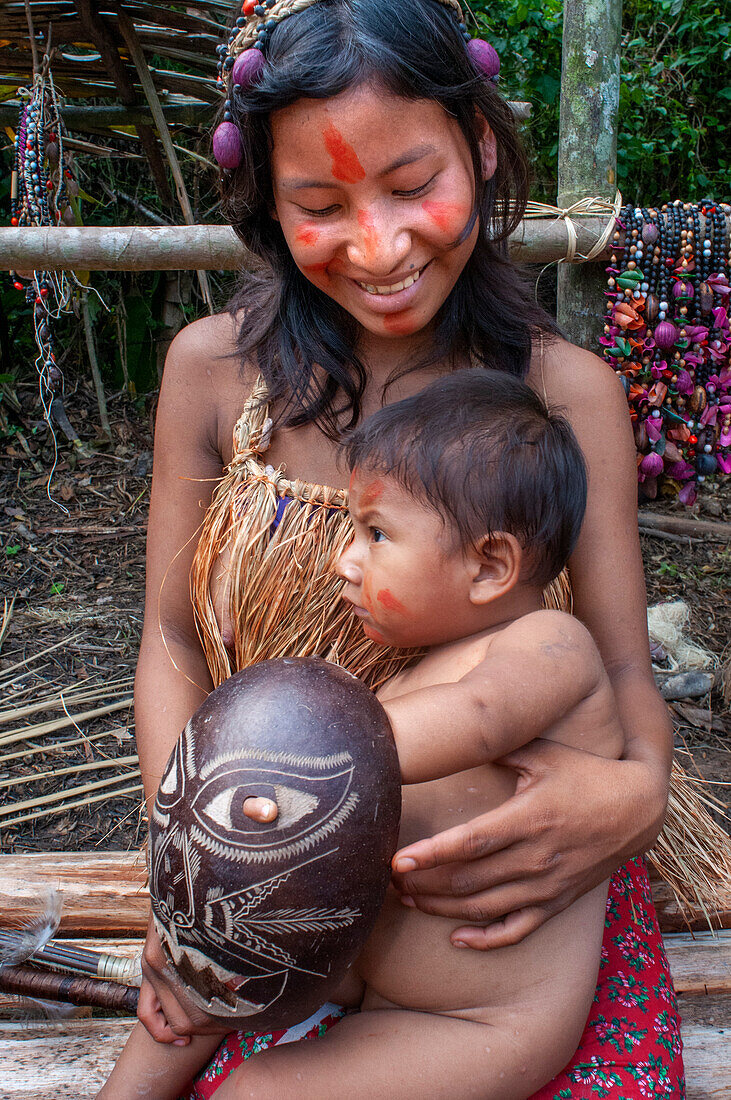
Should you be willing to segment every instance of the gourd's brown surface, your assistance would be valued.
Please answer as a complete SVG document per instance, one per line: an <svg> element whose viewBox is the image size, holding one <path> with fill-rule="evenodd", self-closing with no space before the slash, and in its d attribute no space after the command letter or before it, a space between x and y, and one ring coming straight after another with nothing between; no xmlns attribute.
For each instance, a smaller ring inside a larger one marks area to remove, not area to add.
<svg viewBox="0 0 731 1100"><path fill-rule="evenodd" d="M286 658L261 662L234 675L209 695L185 728L166 767L150 820L150 890L156 923L180 977L195 991L199 1003L214 1015L244 1018L256 1030L303 1020L331 995L358 954L378 914L389 881L390 860L396 848L400 810L400 778L397 755L386 713L373 694L358 680L340 668L318 658ZM246 797L270 797L278 805L278 817L269 823L254 822L243 812Z"/></svg>

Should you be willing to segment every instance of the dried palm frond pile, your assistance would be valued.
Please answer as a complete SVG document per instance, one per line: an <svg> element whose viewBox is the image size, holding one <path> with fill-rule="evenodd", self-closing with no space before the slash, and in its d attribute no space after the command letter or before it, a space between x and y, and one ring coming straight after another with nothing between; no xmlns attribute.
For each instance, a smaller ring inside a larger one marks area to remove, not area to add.
<svg viewBox="0 0 731 1100"><path fill-rule="evenodd" d="M715 916L731 912L731 842L727 833L713 818L711 811L726 817L725 808L710 792L708 783L701 777L692 776L675 760L673 764L666 822L657 842L648 855L649 862L668 885L675 896L680 911L689 921L704 918L710 927L716 927Z"/></svg>
<svg viewBox="0 0 731 1100"><path fill-rule="evenodd" d="M28 674L31 666L52 650L69 643L65 640L2 670L0 679L0 834L11 827L81 808L112 798L133 797L138 802L142 789L137 756L133 754L119 755L107 745L102 751L99 742L111 741L115 748L132 739L128 723L90 732L84 729L88 723L109 715L130 711L132 680L129 676L105 682L81 681L69 688L50 687L44 694L38 694L38 679ZM74 756L81 747L87 762L64 765L64 759L70 751ZM53 715L36 722L37 715ZM18 774L21 765L24 774Z"/></svg>

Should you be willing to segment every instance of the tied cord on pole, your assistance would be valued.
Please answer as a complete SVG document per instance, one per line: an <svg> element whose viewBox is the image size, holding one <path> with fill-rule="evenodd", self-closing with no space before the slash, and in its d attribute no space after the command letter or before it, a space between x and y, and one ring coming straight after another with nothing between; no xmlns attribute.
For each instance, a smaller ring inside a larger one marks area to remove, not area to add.
<svg viewBox="0 0 731 1100"><path fill-rule="evenodd" d="M567 254L556 262L561 263L582 263L594 260L603 253L615 228L615 223L623 204L621 194L618 189L613 202L599 197L588 197L578 201L566 208L560 208L548 204L529 202L524 213L524 218L544 218L552 216L557 220L564 220L567 232ZM602 233L586 256L577 251L577 231L572 219L576 217L605 217L610 214Z"/></svg>

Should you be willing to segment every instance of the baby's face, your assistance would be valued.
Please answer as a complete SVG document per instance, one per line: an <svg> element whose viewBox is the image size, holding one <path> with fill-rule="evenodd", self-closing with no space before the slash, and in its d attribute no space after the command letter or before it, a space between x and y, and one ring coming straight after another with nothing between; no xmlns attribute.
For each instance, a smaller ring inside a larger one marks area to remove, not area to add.
<svg viewBox="0 0 731 1100"><path fill-rule="evenodd" d="M451 534L439 516L409 494L392 478L356 469L351 479L349 508L354 527L354 539L337 563L337 573L347 581L343 595L363 622L365 635L380 643L406 648L433 646L473 633L473 609L469 599L470 575L468 558L455 545Z"/></svg>

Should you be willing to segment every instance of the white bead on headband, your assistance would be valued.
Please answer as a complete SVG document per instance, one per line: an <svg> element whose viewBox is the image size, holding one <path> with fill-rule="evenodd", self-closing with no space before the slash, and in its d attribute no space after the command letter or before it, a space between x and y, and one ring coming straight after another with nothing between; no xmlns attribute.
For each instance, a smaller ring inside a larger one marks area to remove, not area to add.
<svg viewBox="0 0 731 1100"><path fill-rule="evenodd" d="M230 97L239 89L249 88L257 82L265 65L264 51L271 33L281 21L304 10L321 0L246 0L228 38L228 45L218 45L218 87L227 89L228 96L224 108L224 119L213 134L213 151L216 159L222 169L233 170L239 166L243 152L240 131L233 121ZM487 80L497 82L501 62L496 51L490 44L480 39L472 39L464 22L462 10L458 0L438 0L454 13L474 67Z"/></svg>

